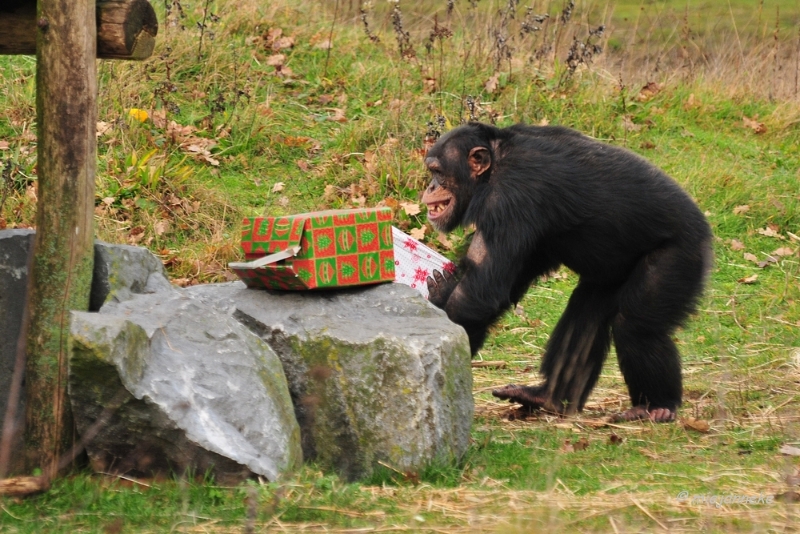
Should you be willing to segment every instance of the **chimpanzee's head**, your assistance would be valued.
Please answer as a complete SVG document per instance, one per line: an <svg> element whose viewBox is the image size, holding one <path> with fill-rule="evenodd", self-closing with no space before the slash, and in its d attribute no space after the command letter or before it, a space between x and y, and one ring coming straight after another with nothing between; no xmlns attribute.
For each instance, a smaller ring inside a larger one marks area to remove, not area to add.
<svg viewBox="0 0 800 534"><path fill-rule="evenodd" d="M422 197L422 202L427 205L429 220L436 229L442 232L450 232L463 223L464 216L478 183L488 177L492 162L491 140L486 125L476 124L469 124L452 130L439 139L435 145L426 153L425 164L432 176L432 180Z"/></svg>

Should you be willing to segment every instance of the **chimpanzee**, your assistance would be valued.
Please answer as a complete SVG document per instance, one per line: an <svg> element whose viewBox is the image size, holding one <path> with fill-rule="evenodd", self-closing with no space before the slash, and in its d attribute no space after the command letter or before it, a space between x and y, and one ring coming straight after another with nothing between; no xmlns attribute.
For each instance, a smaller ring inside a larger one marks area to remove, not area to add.
<svg viewBox="0 0 800 534"><path fill-rule="evenodd" d="M474 225L476 231L455 275L436 271L427 280L431 302L446 311L450 319L466 328L473 354L483 345L489 327L508 308L519 301L534 280L564 265L579 274L578 283L547 344L541 367L545 382L537 386L508 385L493 391L494 396L531 408L571 414L581 411L599 376L612 339L633 407L616 416L616 420L672 421L681 402L682 382L679 353L670 335L694 310L712 262L710 226L697 206L673 179L638 155L623 148L605 144L565 127L517 125L502 129L479 123L468 123L442 136L426 155L425 163L433 178L423 197L431 224L446 233L460 226Z"/></svg>

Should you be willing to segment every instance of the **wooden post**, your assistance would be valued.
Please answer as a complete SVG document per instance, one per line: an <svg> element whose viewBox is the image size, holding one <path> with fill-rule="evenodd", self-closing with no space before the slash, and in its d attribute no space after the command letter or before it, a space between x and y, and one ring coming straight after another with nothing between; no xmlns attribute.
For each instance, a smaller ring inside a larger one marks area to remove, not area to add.
<svg viewBox="0 0 800 534"><path fill-rule="evenodd" d="M97 25L97 57L104 59L117 59L140 60L148 58L153 52L158 26L156 14L148 0L99 0L94 13L87 21ZM0 0L0 54L35 54L37 34L36 0Z"/></svg>
<svg viewBox="0 0 800 534"><path fill-rule="evenodd" d="M55 477L61 456L70 449L74 431L67 396L67 338L69 331L69 309L88 310L93 262L93 217L96 162L96 33L94 0L39 0L36 20L37 44L37 132L38 204L33 262L29 278L29 325L26 354L26 422L25 439L28 471L39 466L47 478Z"/></svg>

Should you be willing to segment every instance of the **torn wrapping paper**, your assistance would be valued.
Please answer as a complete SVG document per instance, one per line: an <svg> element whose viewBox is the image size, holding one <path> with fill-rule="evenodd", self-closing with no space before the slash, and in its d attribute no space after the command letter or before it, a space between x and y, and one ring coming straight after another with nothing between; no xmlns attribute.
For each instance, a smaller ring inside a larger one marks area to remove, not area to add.
<svg viewBox="0 0 800 534"><path fill-rule="evenodd" d="M454 273L456 268L454 263L434 250L396 228L392 227L394 245L395 271L395 282L404 284L418 290L423 296L428 297L427 278L436 270Z"/></svg>

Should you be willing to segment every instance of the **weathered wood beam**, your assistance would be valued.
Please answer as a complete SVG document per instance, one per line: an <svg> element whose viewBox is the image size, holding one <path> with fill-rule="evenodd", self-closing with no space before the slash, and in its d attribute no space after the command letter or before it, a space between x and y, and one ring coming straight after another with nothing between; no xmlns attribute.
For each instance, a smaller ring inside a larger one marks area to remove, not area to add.
<svg viewBox="0 0 800 534"><path fill-rule="evenodd" d="M88 310L93 266L93 223L96 164L97 81L96 76L96 26L91 19L95 11L95 0L39 0L36 82L38 199L32 264L28 280L28 332L24 333L27 344L25 377L26 397L25 458L28 472L38 467L46 478L51 479L57 474L62 459L72 448L74 429L67 395L69 310Z"/></svg>
<svg viewBox="0 0 800 534"><path fill-rule="evenodd" d="M103 0L96 3L97 58L106 59L142 60L147 58L152 54L158 29L158 23L154 9L147 0ZM0 54L36 54L36 27L49 23L45 15L37 20L36 11L36 0L0 0Z"/></svg>

